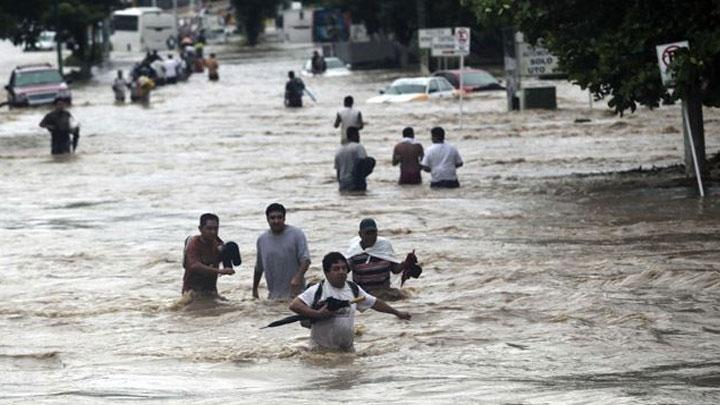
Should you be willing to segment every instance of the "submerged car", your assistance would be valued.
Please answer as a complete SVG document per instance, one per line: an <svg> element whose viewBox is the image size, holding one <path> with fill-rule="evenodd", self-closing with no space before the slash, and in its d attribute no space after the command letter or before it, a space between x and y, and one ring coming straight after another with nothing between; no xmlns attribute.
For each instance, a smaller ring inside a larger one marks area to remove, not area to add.
<svg viewBox="0 0 720 405"><path fill-rule="evenodd" d="M54 50L56 46L56 40L55 42L56 33L53 31L42 31L39 36L35 44L35 48L39 50Z"/></svg>
<svg viewBox="0 0 720 405"><path fill-rule="evenodd" d="M485 70L468 68L462 71L463 89L466 92L470 92L492 90L503 90L505 89L495 77ZM454 88L458 89L460 85L460 70L448 70L444 71L438 71L432 74L436 77L442 77L448 80Z"/></svg>
<svg viewBox="0 0 720 405"><path fill-rule="evenodd" d="M7 100L10 107L30 106L53 103L56 98L65 98L67 102L71 102L71 91L57 69L48 64L40 64L36 65L28 65L18 66L12 71L9 83L5 87L8 94Z"/></svg>
<svg viewBox="0 0 720 405"><path fill-rule="evenodd" d="M326 71L321 75L330 77L339 76L343 76L350 75L349 65L345 64L343 61L336 57L325 57ZM312 59L308 59L304 64L302 70L302 74L306 76L313 76L312 69Z"/></svg>
<svg viewBox="0 0 720 405"><path fill-rule="evenodd" d="M373 97L367 100L367 103L391 103L415 101L425 101L436 98L449 98L455 96L456 93L451 84L444 77L419 77L415 78L402 78L395 80L386 90L381 90L381 95Z"/></svg>

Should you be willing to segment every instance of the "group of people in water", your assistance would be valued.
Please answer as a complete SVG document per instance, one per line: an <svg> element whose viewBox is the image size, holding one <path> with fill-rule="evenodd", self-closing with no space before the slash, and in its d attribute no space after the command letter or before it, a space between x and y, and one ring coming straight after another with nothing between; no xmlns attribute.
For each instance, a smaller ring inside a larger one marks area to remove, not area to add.
<svg viewBox="0 0 720 405"><path fill-rule="evenodd" d="M278 203L272 203L264 210L269 229L257 237L252 293L253 297L260 298L259 287L264 276L269 300L290 300L289 309L307 320L311 328L311 340L314 348L353 351L353 322L355 309L362 311L369 308L394 315L401 319L410 319L410 313L397 310L380 297L393 300L403 297L401 291L391 287L391 274L401 274L402 282L419 276L422 270L418 265L414 250L403 261L397 257L390 241L378 235L378 226L374 219L366 218L359 222L358 235L351 240L344 254L336 251L327 253L321 262L325 280L310 287L306 287L306 274L312 262L305 233L300 229L286 223L286 208ZM233 266L241 263L239 250L233 242L224 242L219 236L219 219L217 215L207 213L200 216L199 235L189 237L186 241L183 258L184 271L182 293L190 298L201 297L220 298L217 288L218 276L235 274ZM331 299L345 303L339 307L328 304ZM348 279L352 272L352 282Z"/></svg>
<svg viewBox="0 0 720 405"><path fill-rule="evenodd" d="M170 52L164 60L156 51L148 52L142 61L135 64L130 73L130 77L125 79L122 70L118 71L112 86L116 102L124 103L126 98L126 90L130 90L130 100L134 102L149 103L151 91L159 86L176 84L180 81L186 81L192 73L202 73L207 69L209 81L219 81L219 64L214 53L210 53L209 57L204 57L203 50L204 42L197 42L193 45L193 40L188 37L181 42L180 53L178 59Z"/></svg>
<svg viewBox="0 0 720 405"><path fill-rule="evenodd" d="M463 165L463 161L456 147L445 142L445 130L441 127L435 127L430 130L432 145L425 151L421 143L416 140L413 127L405 127L402 132L402 140L394 146L392 157L392 165L400 165L400 175L398 183L402 185L417 185L422 183L422 171L430 172L431 176L430 188L456 188L460 186L456 170ZM352 96L346 96L343 101L343 108L337 112L334 127L340 129L340 146L336 152L334 165L340 192L359 192L367 190L367 176L372 173L376 163L375 159L369 156L360 141L360 131L366 126L361 112L353 106L354 101Z"/></svg>

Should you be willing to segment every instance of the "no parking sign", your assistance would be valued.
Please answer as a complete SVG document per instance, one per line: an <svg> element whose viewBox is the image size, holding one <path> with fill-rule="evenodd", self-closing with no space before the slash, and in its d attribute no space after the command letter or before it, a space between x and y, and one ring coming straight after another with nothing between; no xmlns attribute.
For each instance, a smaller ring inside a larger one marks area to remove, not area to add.
<svg viewBox="0 0 720 405"><path fill-rule="evenodd" d="M689 48L689 44L688 41L680 41L656 46L657 57L662 79L662 83L667 86L670 87L674 85L674 76L672 72L669 68L677 52L683 48Z"/></svg>

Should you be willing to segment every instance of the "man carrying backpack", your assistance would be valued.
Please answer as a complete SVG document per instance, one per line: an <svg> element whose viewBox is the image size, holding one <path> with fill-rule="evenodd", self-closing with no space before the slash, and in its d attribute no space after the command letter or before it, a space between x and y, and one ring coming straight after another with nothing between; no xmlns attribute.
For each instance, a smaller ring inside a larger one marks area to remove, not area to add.
<svg viewBox="0 0 720 405"><path fill-rule="evenodd" d="M392 314L401 319L408 320L412 317L408 312L399 311L383 301L369 294L355 284L347 280L348 270L347 260L340 252L331 252L324 257L322 263L325 276L324 281L309 288L291 302L289 309L298 314L314 320L311 327L311 339L314 349L346 351L354 351L353 339L354 335L354 314L356 309L363 312L369 308L385 313ZM332 300L345 303L347 305L329 305Z"/></svg>

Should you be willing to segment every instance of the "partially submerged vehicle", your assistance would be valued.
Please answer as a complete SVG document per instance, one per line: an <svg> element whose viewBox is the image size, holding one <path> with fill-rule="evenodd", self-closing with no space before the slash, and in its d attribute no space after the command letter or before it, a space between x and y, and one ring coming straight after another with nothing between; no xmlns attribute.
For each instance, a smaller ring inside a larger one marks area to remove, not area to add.
<svg viewBox="0 0 720 405"><path fill-rule="evenodd" d="M463 92L470 92L494 90L503 90L505 89L495 77L485 70L470 68L462 69ZM433 77L442 77L448 80L455 89L459 89L461 72L458 68L457 70L450 70L438 71L433 73Z"/></svg>
<svg viewBox="0 0 720 405"><path fill-rule="evenodd" d="M350 65L345 63L337 57L326 57L325 60L326 68L325 72L318 74L314 74L312 71L312 59L308 59L304 64L301 73L306 76L311 76L320 75L328 77L345 76L351 74Z"/></svg>
<svg viewBox="0 0 720 405"><path fill-rule="evenodd" d="M444 77L418 77L414 78L401 78L394 81L390 86L385 89L380 91L380 95L368 99L366 103L394 103L414 101L426 101L439 98L451 98L455 96L456 92L451 84Z"/></svg>
<svg viewBox="0 0 720 405"><path fill-rule="evenodd" d="M17 66L12 72L9 82L5 87L8 93L7 102L10 107L31 106L53 103L56 98L64 98L69 104L72 98L70 89L57 69L49 64L37 64L33 65L25 65Z"/></svg>

